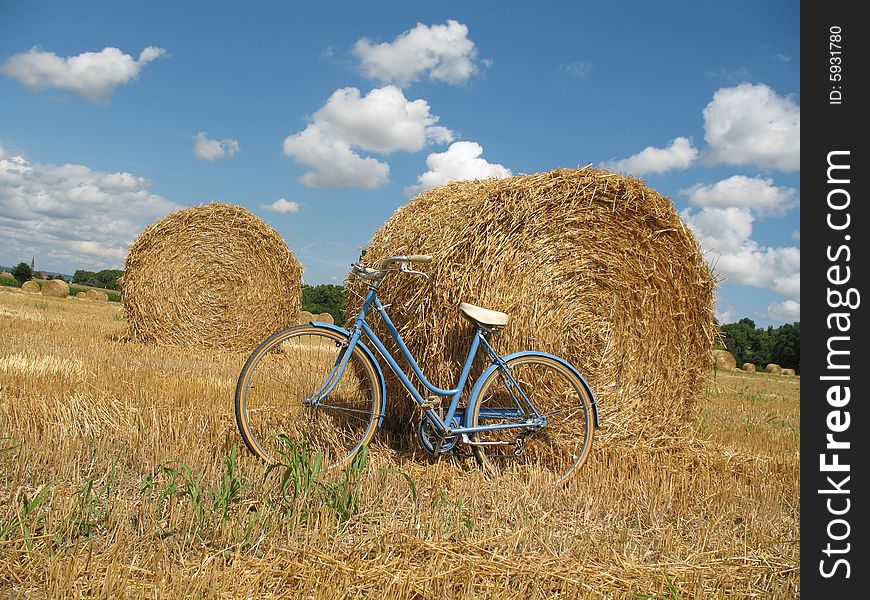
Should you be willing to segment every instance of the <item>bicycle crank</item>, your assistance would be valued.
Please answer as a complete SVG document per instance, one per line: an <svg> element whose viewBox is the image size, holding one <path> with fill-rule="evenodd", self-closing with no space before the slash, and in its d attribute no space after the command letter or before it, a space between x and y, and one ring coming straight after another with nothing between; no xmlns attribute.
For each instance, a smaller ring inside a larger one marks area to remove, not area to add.
<svg viewBox="0 0 870 600"><path fill-rule="evenodd" d="M458 439L457 435L448 436L444 436L434 428L431 422L428 418L422 417L419 422L417 434L419 446L431 456L443 455L452 453L457 443ZM452 426L457 427L459 426L458 422L454 418Z"/></svg>

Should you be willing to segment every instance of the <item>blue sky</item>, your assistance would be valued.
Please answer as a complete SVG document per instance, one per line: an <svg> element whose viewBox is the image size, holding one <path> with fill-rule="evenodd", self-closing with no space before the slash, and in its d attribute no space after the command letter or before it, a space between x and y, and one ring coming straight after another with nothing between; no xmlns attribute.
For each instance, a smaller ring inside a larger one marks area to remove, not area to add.
<svg viewBox="0 0 870 600"><path fill-rule="evenodd" d="M669 197L701 242L721 282L717 294L717 315L724 324L749 316L761 327L800 321L800 67L799 2L747 2L347 2L10 2L0 2L0 266L35 259L38 269L68 273L78 269L122 268L126 249L149 223L174 210L213 201L244 205L275 228L304 265L306 284L339 283L378 227L419 190L455 179L497 177L593 164L642 177L648 186Z"/></svg>

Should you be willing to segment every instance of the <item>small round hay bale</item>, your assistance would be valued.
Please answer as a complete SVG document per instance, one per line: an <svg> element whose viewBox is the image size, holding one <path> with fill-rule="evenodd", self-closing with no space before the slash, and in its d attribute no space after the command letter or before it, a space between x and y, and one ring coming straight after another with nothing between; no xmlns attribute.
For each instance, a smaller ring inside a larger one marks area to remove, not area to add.
<svg viewBox="0 0 870 600"><path fill-rule="evenodd" d="M795 376L795 370L791 368L782 368L781 374L784 376Z"/></svg>
<svg viewBox="0 0 870 600"><path fill-rule="evenodd" d="M301 310L298 314L297 319L297 324L306 324L312 321L316 320L314 314L310 312L305 310Z"/></svg>
<svg viewBox="0 0 870 600"><path fill-rule="evenodd" d="M65 281L58 279L48 280L43 284L41 292L43 295L61 298L65 298L69 296L69 286Z"/></svg>
<svg viewBox="0 0 870 600"><path fill-rule="evenodd" d="M300 308L302 267L276 231L245 208L224 203L212 203L174 212L149 226L131 246L125 264L125 271L120 280L121 296L131 338L160 345L182 345L248 351L274 331L291 326Z"/></svg>
<svg viewBox="0 0 870 600"><path fill-rule="evenodd" d="M728 350L713 350L713 356L716 368L723 369L736 369L736 359Z"/></svg>
<svg viewBox="0 0 870 600"><path fill-rule="evenodd" d="M316 315L315 320L321 322L332 324L334 324L334 318L329 312L324 312Z"/></svg>
<svg viewBox="0 0 870 600"><path fill-rule="evenodd" d="M86 298L90 300L97 301L108 301L108 294L100 290L92 289L88 289L85 293Z"/></svg>
<svg viewBox="0 0 870 600"><path fill-rule="evenodd" d="M32 280L29 280L21 284L21 289L26 292L33 293L40 293L41 289L38 283Z"/></svg>
<svg viewBox="0 0 870 600"><path fill-rule="evenodd" d="M14 278L14 277L11 272L5 271L1 272L0 273L0 277L5 278Z"/></svg>
<svg viewBox="0 0 870 600"><path fill-rule="evenodd" d="M782 373L782 369L780 365L774 363L766 364L765 371L767 373L780 375Z"/></svg>
<svg viewBox="0 0 870 600"><path fill-rule="evenodd" d="M718 334L714 316L714 279L692 232L681 221L672 202L634 178L588 167L498 179L461 181L425 191L394 213L372 239L363 261L370 266L387 255L433 254L432 263L412 265L430 276L429 282L411 275L391 274L380 288L380 295L411 351L434 384L448 388L455 383L467 351L471 329L456 307L462 301L510 314L510 322L492 342L503 355L528 348L554 353L571 361L588 380L600 407L602 439L630 442L668 438L687 431L695 405L712 363L710 350ZM405 434L414 408L403 389L393 381L389 393L393 409L384 426ZM352 293L348 296L348 315L359 311L360 299ZM350 291L365 294L366 282L350 279ZM377 318L371 322L386 343L389 337Z"/></svg>
<svg viewBox="0 0 870 600"><path fill-rule="evenodd" d="M77 299L85 299L88 297L87 296L86 292L82 291L80 291L76 293L75 296Z"/></svg>
<svg viewBox="0 0 870 600"><path fill-rule="evenodd" d="M755 373L757 369L756 365L748 362L743 364L743 370L749 372Z"/></svg>

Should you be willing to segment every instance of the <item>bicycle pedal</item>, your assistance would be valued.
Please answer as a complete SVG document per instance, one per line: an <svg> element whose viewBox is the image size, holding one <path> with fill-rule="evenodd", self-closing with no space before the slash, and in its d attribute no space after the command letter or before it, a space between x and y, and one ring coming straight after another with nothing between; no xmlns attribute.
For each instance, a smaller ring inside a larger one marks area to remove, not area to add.
<svg viewBox="0 0 870 600"><path fill-rule="evenodd" d="M423 402L420 406L423 411L428 410L432 409L432 410L440 408L441 403L441 399L433 396L430 396L427 400Z"/></svg>

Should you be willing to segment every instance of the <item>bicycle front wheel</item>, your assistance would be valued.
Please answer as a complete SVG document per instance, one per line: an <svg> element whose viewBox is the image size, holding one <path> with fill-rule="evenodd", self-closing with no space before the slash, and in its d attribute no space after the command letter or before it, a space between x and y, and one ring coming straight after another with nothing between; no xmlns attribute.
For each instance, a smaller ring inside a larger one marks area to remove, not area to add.
<svg viewBox="0 0 870 600"><path fill-rule="evenodd" d="M478 462L485 470L494 471L529 468L551 472L557 486L565 483L585 462L590 452L595 426L591 395L582 381L565 365L545 355L532 354L508 359L507 365L519 389L511 383L501 369L494 370L483 383L472 410L471 426L491 426L529 422L535 415L529 404L546 419L546 425L481 431L471 436L473 451Z"/></svg>
<svg viewBox="0 0 870 600"><path fill-rule="evenodd" d="M381 385L375 366L359 345L355 346L343 371L339 370L346 352L348 337L344 333L312 325L301 325L275 334L262 343L249 357L240 374L235 392L235 414L240 433L248 449L269 464L278 462L282 455L292 451L286 444L305 445L312 458L321 457L323 468L333 468L346 464L373 436L380 414Z"/></svg>

